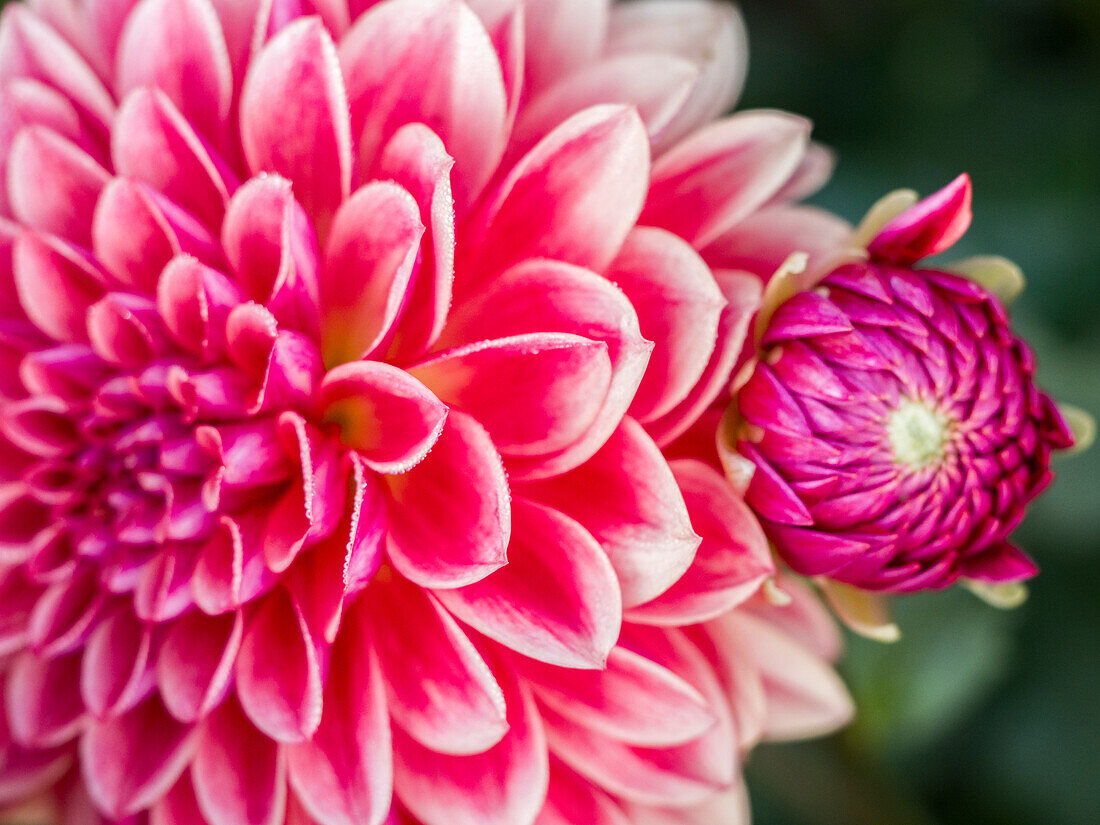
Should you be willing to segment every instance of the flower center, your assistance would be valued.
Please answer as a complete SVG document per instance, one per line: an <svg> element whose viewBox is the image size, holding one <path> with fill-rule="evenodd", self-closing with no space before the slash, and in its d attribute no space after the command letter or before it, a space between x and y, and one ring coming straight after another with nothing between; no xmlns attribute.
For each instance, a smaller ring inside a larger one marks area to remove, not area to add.
<svg viewBox="0 0 1100 825"><path fill-rule="evenodd" d="M950 421L946 416L923 402L905 398L899 407L889 415L886 425L886 430L892 444L896 460L918 470L936 462L943 457L949 435Z"/></svg>

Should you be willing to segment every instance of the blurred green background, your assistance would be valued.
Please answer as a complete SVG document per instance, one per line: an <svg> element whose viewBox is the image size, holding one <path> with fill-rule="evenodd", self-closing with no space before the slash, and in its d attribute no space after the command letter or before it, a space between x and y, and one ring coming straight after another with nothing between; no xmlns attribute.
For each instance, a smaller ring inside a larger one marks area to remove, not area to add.
<svg viewBox="0 0 1100 825"><path fill-rule="evenodd" d="M816 202L856 221L879 195L902 186L929 193L965 170L975 184L975 219L970 233L950 255L1001 253L1023 266L1030 286L1013 310L1016 325L1033 343L1040 361L1040 381L1059 399L1100 412L1100 0L742 0L753 55L743 107L779 107L813 118L817 137L839 151L837 175ZM914 597L897 602L904 640L890 647L852 639L843 669L857 700L860 718L845 734L817 744L763 747L751 760L749 775L758 825L1097 825L1100 817L1100 448L1059 462L1056 486L1035 506L1017 537L1044 568L1025 607L1009 613L995 611L962 591Z"/></svg>

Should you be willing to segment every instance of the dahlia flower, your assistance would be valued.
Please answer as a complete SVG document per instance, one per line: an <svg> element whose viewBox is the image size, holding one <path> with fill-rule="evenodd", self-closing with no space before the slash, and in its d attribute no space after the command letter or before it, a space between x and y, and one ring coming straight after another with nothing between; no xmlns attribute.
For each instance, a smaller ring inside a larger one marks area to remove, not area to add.
<svg viewBox="0 0 1100 825"><path fill-rule="evenodd" d="M1018 269L1001 258L978 258L945 268L916 269L919 260L946 250L967 230L971 216L971 183L965 175L921 202L904 193L887 198L872 213L854 241L862 248L829 255L818 245L813 265L779 273L757 321L758 351L745 370L723 437L726 464L745 487L745 496L783 560L798 573L827 578L863 591L905 592L943 588L962 578L977 589L1007 597L1015 585L1037 573L1033 561L1009 540L1030 502L1051 482L1050 453L1073 446L1074 436L1057 406L1034 384L1035 360L1028 346L1011 331L1004 303L1023 287ZM828 587L837 606L852 605L852 593L834 585Z"/></svg>
<svg viewBox="0 0 1100 825"><path fill-rule="evenodd" d="M706 265L700 250L815 187L828 172L828 156L808 143L809 124L782 112L750 112L711 122L734 102L743 65L742 31L733 10L718 3L647 0L619 8L591 0L111 0L9 4L0 23L0 251L0 479L0 805L34 797L59 822L378 825L712 822L745 814L737 760L756 740L819 734L847 720L850 700L828 666L839 645L827 615L792 582L782 611L756 593L776 572L759 524L712 464L664 457L660 448L688 430L724 389L761 296L757 277Z"/></svg>

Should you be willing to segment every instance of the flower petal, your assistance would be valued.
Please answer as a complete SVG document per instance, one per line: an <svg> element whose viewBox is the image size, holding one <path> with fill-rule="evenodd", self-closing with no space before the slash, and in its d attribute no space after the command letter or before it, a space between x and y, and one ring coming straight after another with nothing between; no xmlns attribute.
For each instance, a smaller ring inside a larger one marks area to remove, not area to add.
<svg viewBox="0 0 1100 825"><path fill-rule="evenodd" d="M509 145L510 157L529 148L543 136L576 112L600 104L628 104L636 107L652 140L659 136L684 104L698 76L695 66L686 59L658 53L623 55L607 58L564 76L525 105L522 109Z"/></svg>
<svg viewBox="0 0 1100 825"><path fill-rule="evenodd" d="M718 721L704 735L686 744L659 748L629 746L583 725L576 724L548 708L543 713L551 750L577 772L616 795L642 804L684 806L697 803L733 783L737 774L735 743L725 695L701 654L679 632L639 634L631 630L631 636L640 636L645 645L629 642L627 646L666 666L697 689Z"/></svg>
<svg viewBox="0 0 1100 825"><path fill-rule="evenodd" d="M868 251L874 259L906 267L921 259L949 249L966 232L971 220L972 185L968 175L962 174L947 186L903 212L884 226L868 246Z"/></svg>
<svg viewBox="0 0 1100 825"><path fill-rule="evenodd" d="M590 271L560 262L541 259L523 262L494 279L490 286L454 307L440 345L450 346L535 332L558 332L575 334L606 343L612 369L611 383L601 409L583 435L554 454L528 457L510 456L509 475L516 480L551 477L566 472L583 463L605 443L626 413L646 367L652 345L642 337L633 308L624 294L605 278Z"/></svg>
<svg viewBox="0 0 1100 825"><path fill-rule="evenodd" d="M385 363L373 361L354 361L331 370L321 383L318 400L327 420L339 423L343 434L343 443L359 452L371 468L380 473L403 473L420 462L440 437L448 412L447 408L435 395L410 373Z"/></svg>
<svg viewBox="0 0 1100 825"><path fill-rule="evenodd" d="M96 806L109 818L122 819L143 809L157 800L174 784L189 762L194 751L195 739L193 727L182 725L169 715L155 696L122 716L104 721L93 721L80 742L80 760L85 785ZM157 731L157 736L149 736L148 731Z"/></svg>
<svg viewBox="0 0 1100 825"><path fill-rule="evenodd" d="M222 705L203 725L191 771L191 777L199 809L210 825L276 825L282 823L286 808L287 793L285 748L256 730L245 717L236 702L232 699Z"/></svg>
<svg viewBox="0 0 1100 825"><path fill-rule="evenodd" d="M406 298L420 249L420 241L425 229L418 204L406 190L391 182L374 182L359 189L337 212L326 247L320 285L324 320L322 328L326 364L330 366L368 356L387 340Z"/></svg>
<svg viewBox="0 0 1100 825"><path fill-rule="evenodd" d="M456 587L479 580L505 564L510 532L510 496L504 468L490 437L476 421L460 411L451 411L440 438L425 459L406 473L387 478L390 494L387 551L394 566L406 577L424 587Z"/></svg>
<svg viewBox="0 0 1100 825"><path fill-rule="evenodd" d="M155 292L161 273L171 260L181 254L192 255L210 264L218 264L221 253L209 231L192 216L157 194L145 184L124 178L114 178L104 189L97 204L92 224L92 247L97 258L120 284L142 294L151 294Z"/></svg>
<svg viewBox="0 0 1100 825"><path fill-rule="evenodd" d="M523 259L541 257L554 259L602 272L611 263L640 213L648 181L649 145L644 125L634 109L622 106L595 106L573 116L538 143L483 200L483 205L460 247L464 253L458 270L464 287L482 283Z"/></svg>
<svg viewBox="0 0 1100 825"><path fill-rule="evenodd" d="M637 423L627 417L607 442L593 457L576 469L557 477L519 487L523 495L553 506L576 520L596 538L609 558L619 580L625 606L630 607L649 601L669 588L690 567L700 540L693 529L680 490L660 451Z"/></svg>
<svg viewBox="0 0 1100 825"><path fill-rule="evenodd" d="M773 111L751 111L741 113L704 127L672 148L654 163L648 198L642 217L644 223L671 230L698 249L703 248L731 226L764 204L794 172L807 148L810 122L796 116Z"/></svg>
<svg viewBox="0 0 1100 825"><path fill-rule="evenodd" d="M244 629L243 614L236 612L210 618L200 613L188 614L174 623L157 656L156 673L159 690L168 711L181 722L190 723L203 718L221 703L230 688L233 670Z"/></svg>
<svg viewBox="0 0 1100 825"><path fill-rule="evenodd" d="M138 88L158 88L171 100L186 120L211 140L220 141L229 116L234 90L231 64L220 22L210 0L142 0L128 16L118 42L115 92L120 99Z"/></svg>
<svg viewBox="0 0 1100 825"><path fill-rule="evenodd" d="M66 744L80 732L85 722L84 708L79 689L81 660L80 653L54 658L44 658L26 650L15 659L6 675L4 695L6 715L6 725L12 741L22 747L44 750ZM5 726L0 719L0 727Z"/></svg>
<svg viewBox="0 0 1100 825"><path fill-rule="evenodd" d="M81 246L90 246L93 210L101 191L110 178L109 173L94 159L75 144L53 131L42 126L33 126L21 131L12 143L7 159L6 189L13 215L27 227L58 236Z"/></svg>
<svg viewBox="0 0 1100 825"><path fill-rule="evenodd" d="M378 167L381 179L391 179L408 191L419 204L422 224L427 228L421 242L421 260L408 291L402 317L395 331L390 357L418 357L436 342L443 330L451 304L453 292L455 241L455 214L451 183L451 172L454 162L437 135L421 124L410 124L398 130L385 148Z"/></svg>
<svg viewBox="0 0 1100 825"><path fill-rule="evenodd" d="M279 32L253 59L240 96L241 141L252 172L268 171L282 174L294 184L295 195L322 230L351 188L352 148L348 107L334 43L318 17L298 20Z"/></svg>
<svg viewBox="0 0 1100 825"><path fill-rule="evenodd" d="M736 6L711 0L642 0L628 4L616 4L612 9L605 53L613 55L644 53L661 53L689 60L697 67L698 76L689 96L655 143L655 149L660 151L731 109L739 96L747 73L748 47L744 22Z"/></svg>
<svg viewBox="0 0 1100 825"><path fill-rule="evenodd" d="M113 124L111 136L111 155L117 174L142 180L193 214L213 231L219 226L235 180L227 167L215 160L210 151L167 96L158 90L138 89L131 93L123 102Z"/></svg>
<svg viewBox="0 0 1100 825"><path fill-rule="evenodd" d="M445 352L409 369L446 403L471 413L491 434L496 445L505 455L528 456L546 454L563 448L582 435L597 417L610 386L611 368L607 344L575 335L556 333L537 333L487 341Z"/></svg>
<svg viewBox="0 0 1100 825"><path fill-rule="evenodd" d="M637 311L642 335L656 343L646 371L630 409L631 415L644 423L666 414L685 398L702 376L714 350L720 320L726 301L712 274L698 254L676 236L664 230L640 227L632 231L607 276L622 288Z"/></svg>
<svg viewBox="0 0 1100 825"><path fill-rule="evenodd" d="M597 57L607 32L611 2L607 0L528 0L524 3L526 43L537 45L527 53L527 81L531 90L538 90L579 68Z"/></svg>
<svg viewBox="0 0 1100 825"><path fill-rule="evenodd" d="M89 712L100 718L117 715L128 710L147 696L154 687L153 664L156 657L152 627L137 619L130 609L121 609L100 624L92 634L84 653L79 682L80 693Z"/></svg>
<svg viewBox="0 0 1100 825"><path fill-rule="evenodd" d="M239 283L248 297L264 305L279 322L280 326L315 335L319 327L319 278L320 256L317 236L303 208L295 199L290 182L273 175L263 175L247 182L234 195L229 205L221 231L222 246Z"/></svg>
<svg viewBox="0 0 1100 825"><path fill-rule="evenodd" d="M504 670L502 682L507 713L508 732L501 742L483 753L469 756L447 756L427 749L399 731L394 730L395 768L395 790L402 803L425 825L511 825L533 822L545 799L548 771L545 738L537 709L525 687Z"/></svg>
<svg viewBox="0 0 1100 825"><path fill-rule="evenodd" d="M433 597L395 575L391 581L375 583L365 597L374 622L375 647L385 679L390 715L406 734L435 753L457 755L480 753L498 743L507 731L504 697L488 666L458 624ZM395 614L403 617L401 622L393 622Z"/></svg>
<svg viewBox="0 0 1100 825"><path fill-rule="evenodd" d="M658 747L682 744L700 736L717 721L711 713L703 696L691 685L664 667L626 648L616 647L611 651L605 670L572 671L527 660L516 663L519 671L533 683L536 697L565 718L618 740L635 745Z"/></svg>
<svg viewBox="0 0 1100 825"><path fill-rule="evenodd" d="M392 762L390 732L385 695L385 683L362 610L354 609L348 616L333 652L332 667L325 687L324 710L320 725L309 742L290 746L288 750L288 771L290 784L306 811L321 825L382 825L390 806L392 783Z"/></svg>
<svg viewBox="0 0 1100 825"><path fill-rule="evenodd" d="M546 663L573 668L602 668L619 634L621 615L621 596L613 568L592 536L577 523L552 508L519 498L512 504L513 535L508 550L508 564L481 581L462 588L437 592L438 597L454 615L480 632L522 654Z"/></svg>
<svg viewBox="0 0 1100 825"><path fill-rule="evenodd" d="M742 603L756 592L765 580L776 572L764 533L750 510L735 494L725 478L707 465L690 459L679 459L670 464L685 499L693 528L702 536L702 543L689 570L666 591L654 600L627 612L631 621L664 625L686 625L705 621Z"/></svg>
<svg viewBox="0 0 1100 825"><path fill-rule="evenodd" d="M235 669L237 694L244 712L262 733L280 742L298 742L308 740L316 730L321 721L323 683L320 653L307 625L300 607L286 591L280 590L266 597L247 629L238 654Z"/></svg>
<svg viewBox="0 0 1100 825"><path fill-rule="evenodd" d="M714 268L749 271L766 282L794 252L805 252L810 258L809 267L830 253L843 249L853 231L850 224L821 209L799 205L779 205L765 208L743 219L721 235L702 251L703 258Z"/></svg>
<svg viewBox="0 0 1100 825"><path fill-rule="evenodd" d="M767 622L741 612L732 612L716 621L720 626L724 624L740 638L748 655L762 674L768 699L765 736L772 741L796 740L830 733L846 724L854 712L852 701L842 682L826 661Z"/></svg>
<svg viewBox="0 0 1100 825"><path fill-rule="evenodd" d="M757 277L744 272L720 270L713 273L727 303L720 317L717 336L717 343L701 378L690 391L686 398L665 415L647 423L646 429L658 444L664 447L686 431L729 386L733 371L742 352L749 324L760 305L762 294L761 283Z"/></svg>
<svg viewBox="0 0 1100 825"><path fill-rule="evenodd" d="M455 163L453 182L456 207L460 213L474 200L494 172L505 146L507 104L500 63L486 31L472 11L459 0L419 0L415 2L380 4L359 18L342 40L339 51L351 109L351 125L358 161L364 172L371 172L382 152L382 148L398 128L408 123L423 123L439 136Z"/></svg>
<svg viewBox="0 0 1100 825"><path fill-rule="evenodd" d="M28 232L21 235L16 242L13 253L13 275L20 303L30 319L40 330L56 340L67 342L87 342L87 333L85 320L88 308L103 295L103 276L90 261L73 248L52 237Z"/></svg>

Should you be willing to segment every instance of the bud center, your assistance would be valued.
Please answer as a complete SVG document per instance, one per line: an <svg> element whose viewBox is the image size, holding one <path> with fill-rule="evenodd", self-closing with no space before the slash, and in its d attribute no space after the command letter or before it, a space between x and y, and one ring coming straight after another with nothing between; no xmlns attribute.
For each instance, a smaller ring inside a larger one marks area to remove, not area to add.
<svg viewBox="0 0 1100 825"><path fill-rule="evenodd" d="M949 418L921 401L904 399L899 407L891 413L886 423L886 429L893 448L896 460L918 470L936 462L943 457L949 434Z"/></svg>

